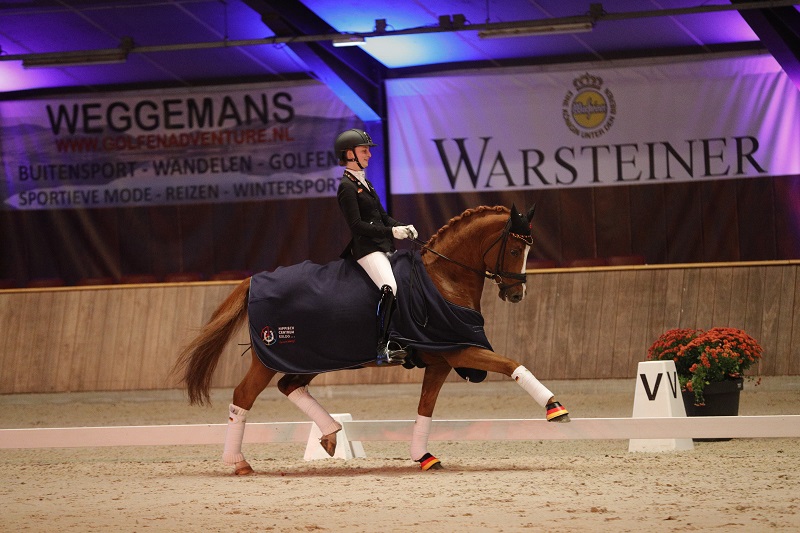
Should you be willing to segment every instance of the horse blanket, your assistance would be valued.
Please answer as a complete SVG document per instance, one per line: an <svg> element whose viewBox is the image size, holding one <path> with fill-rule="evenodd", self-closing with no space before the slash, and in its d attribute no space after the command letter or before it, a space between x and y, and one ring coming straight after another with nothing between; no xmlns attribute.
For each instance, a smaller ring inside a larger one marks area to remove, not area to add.
<svg viewBox="0 0 800 533"><path fill-rule="evenodd" d="M305 374L357 368L376 359L377 333L376 314L380 291L352 257L321 265L308 261L252 276L249 293L248 313L250 337L257 356L266 367L284 373ZM478 311L455 305L443 299L428 275L417 251L399 251L390 258L398 285L397 306L390 325L390 338L403 346L428 351L450 351L472 346L492 349L484 331L484 319ZM457 372L463 378L475 382L483 381L486 371L458 368Z"/></svg>

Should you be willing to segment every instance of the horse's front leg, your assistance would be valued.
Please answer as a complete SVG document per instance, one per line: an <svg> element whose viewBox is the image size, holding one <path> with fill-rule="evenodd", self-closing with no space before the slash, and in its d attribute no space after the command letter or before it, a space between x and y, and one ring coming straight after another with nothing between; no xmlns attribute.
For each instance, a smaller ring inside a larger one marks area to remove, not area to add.
<svg viewBox="0 0 800 533"><path fill-rule="evenodd" d="M234 474L239 475L248 475L253 473L253 470L242 454L242 444L247 414L252 407L257 397L267 386L276 372L265 367L256 356L253 350L250 367L246 375L240 383L234 390L232 402L229 407L229 417L223 453L223 461L227 464L234 465Z"/></svg>
<svg viewBox="0 0 800 533"><path fill-rule="evenodd" d="M472 368L501 373L513 379L540 405L546 409L546 419L551 422L569 422L568 411L556 398L551 391L540 382L529 370L518 362L486 349L473 347L456 352L449 352L444 355L450 365L454 367L461 367Z"/></svg>
<svg viewBox="0 0 800 533"><path fill-rule="evenodd" d="M441 357L423 356L426 365L418 408L418 412L413 429L410 450L412 460L419 462L422 470L437 469L443 468L440 461L427 451L433 411L440 391L452 367Z"/></svg>
<svg viewBox="0 0 800 533"><path fill-rule="evenodd" d="M316 424L322 434L320 444L331 457L335 454L337 439L336 435L343 427L308 393L308 385L317 374L287 374L279 380L278 387L281 392Z"/></svg>

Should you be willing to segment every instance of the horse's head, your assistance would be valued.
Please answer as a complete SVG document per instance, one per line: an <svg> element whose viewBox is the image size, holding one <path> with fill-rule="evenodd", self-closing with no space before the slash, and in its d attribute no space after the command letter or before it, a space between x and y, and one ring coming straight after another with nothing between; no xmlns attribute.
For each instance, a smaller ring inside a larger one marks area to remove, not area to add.
<svg viewBox="0 0 800 533"><path fill-rule="evenodd" d="M499 297L505 301L516 303L520 302L525 296L525 284L526 278L525 271L528 253L532 245L531 222L534 212L534 207L528 210L527 215L522 215L513 204L511 210L501 232L492 241L490 245L484 252L484 264L487 272L499 288Z"/></svg>
<svg viewBox="0 0 800 533"><path fill-rule="evenodd" d="M490 279L499 287L499 297L503 300L516 303L525 297L525 270L528 253L532 244L530 225L533 209L525 216L518 212L514 206L511 210L501 206L481 206L464 212L453 218L426 243L423 250L423 259L429 274L439 290L449 301L478 310L486 278Z"/></svg>

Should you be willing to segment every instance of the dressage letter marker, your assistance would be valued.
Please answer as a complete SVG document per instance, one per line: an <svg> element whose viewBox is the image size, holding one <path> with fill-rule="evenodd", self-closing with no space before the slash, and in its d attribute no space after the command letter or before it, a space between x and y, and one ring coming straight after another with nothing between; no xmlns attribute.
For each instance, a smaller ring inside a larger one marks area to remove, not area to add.
<svg viewBox="0 0 800 533"><path fill-rule="evenodd" d="M686 418L685 408L683 402L674 361L651 361L638 363L637 376L633 412L633 418L652 417L679 417ZM636 438L629 441L629 452L654 452L678 450L693 450L693 442L691 438L642 439Z"/></svg>

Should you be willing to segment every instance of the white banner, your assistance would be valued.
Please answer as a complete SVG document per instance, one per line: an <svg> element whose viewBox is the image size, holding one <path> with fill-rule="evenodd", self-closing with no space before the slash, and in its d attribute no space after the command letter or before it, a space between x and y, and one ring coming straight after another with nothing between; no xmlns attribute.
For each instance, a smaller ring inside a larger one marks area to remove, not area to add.
<svg viewBox="0 0 800 533"><path fill-rule="evenodd" d="M0 198L5 209L63 209L244 201L335 196L340 175L332 144L338 132L362 125L351 112L326 86L313 82L292 82L254 86L149 91L111 95L0 102L0 176Z"/></svg>
<svg viewBox="0 0 800 533"><path fill-rule="evenodd" d="M563 188L700 181L755 176L800 175L800 93L771 56L744 57L642 66L555 71L478 74L387 80L392 194L405 194Z"/></svg>

